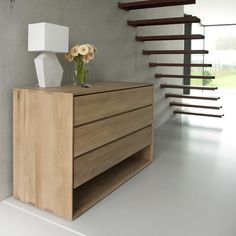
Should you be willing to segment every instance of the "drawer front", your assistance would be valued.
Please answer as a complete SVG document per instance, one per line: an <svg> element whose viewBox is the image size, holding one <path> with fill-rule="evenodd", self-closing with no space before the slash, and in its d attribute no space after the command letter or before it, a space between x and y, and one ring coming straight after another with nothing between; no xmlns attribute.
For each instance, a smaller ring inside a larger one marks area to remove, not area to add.
<svg viewBox="0 0 236 236"><path fill-rule="evenodd" d="M139 151L152 143L152 127L150 126L125 137L121 139L115 141L91 152L85 154L79 157L74 160L74 188L75 188L86 182L127 158L133 154Z"/></svg>
<svg viewBox="0 0 236 236"><path fill-rule="evenodd" d="M129 134L147 126L152 124L153 118L152 105L144 108L129 112L109 118L91 123L83 126L78 127L74 129L74 157L76 157L101 146L109 143L113 141Z"/></svg>
<svg viewBox="0 0 236 236"><path fill-rule="evenodd" d="M100 93L84 96L78 96L74 98L74 126L76 126L87 123L107 117L115 115L132 110L152 104L153 100L153 86L144 87L117 91L112 92Z"/></svg>

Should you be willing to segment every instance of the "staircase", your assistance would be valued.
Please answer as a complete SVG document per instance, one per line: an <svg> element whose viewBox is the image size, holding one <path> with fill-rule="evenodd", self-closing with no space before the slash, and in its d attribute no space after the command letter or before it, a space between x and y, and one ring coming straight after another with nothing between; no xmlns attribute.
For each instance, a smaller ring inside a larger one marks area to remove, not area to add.
<svg viewBox="0 0 236 236"><path fill-rule="evenodd" d="M200 23L200 20L197 16L186 15L181 17L154 19L130 20L127 21L127 25L134 27L138 27L183 24L185 27L185 34L181 35L153 35L143 36L137 35L135 40L139 42L154 41L165 41L182 40L185 42L185 46L184 50L157 50L153 49L143 50L143 55L155 55L180 54L185 55L188 60L185 59L184 64L183 62L171 63L166 63L150 62L148 67L173 67L183 67L183 74L168 74L156 73L153 78L160 80L163 78L178 78L183 79L183 85L167 83L161 83L160 88L163 89L178 89L182 90L182 93L166 93L165 95L166 99L172 98L173 99L180 99L206 101L218 101L221 97L209 96L191 96L190 91L194 90L211 91L213 92L219 88L215 87L195 86L190 85L191 79L215 79L215 76L203 76L191 75L191 67L200 67L204 68L213 66L211 64L197 63L191 63L191 54L208 54L208 50L191 50L191 40L203 40L205 39L204 35L198 34L192 34L189 29L195 23ZM221 118L225 115L221 114L204 113L204 110L208 109L211 110L219 110L223 107L216 105L184 103L175 101L170 101L169 106L174 108L173 114L179 114L201 116L219 118ZM136 10L140 9L157 8L169 6L174 6L190 4L194 4L196 0L148 0L144 1L139 1L124 3L118 3L118 8L128 11ZM185 107L195 109L202 109L203 112L199 112L184 110L181 109Z"/></svg>

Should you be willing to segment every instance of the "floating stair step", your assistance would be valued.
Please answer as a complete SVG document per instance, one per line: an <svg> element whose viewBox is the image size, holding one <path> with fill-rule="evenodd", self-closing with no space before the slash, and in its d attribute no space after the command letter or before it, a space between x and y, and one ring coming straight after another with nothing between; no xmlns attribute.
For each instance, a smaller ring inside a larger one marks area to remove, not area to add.
<svg viewBox="0 0 236 236"><path fill-rule="evenodd" d="M118 3L119 8L129 11L130 10L142 9L149 8L163 7L170 6L185 5L190 4L194 4L197 2L194 0L151 0L147 1L140 1L125 3Z"/></svg>
<svg viewBox="0 0 236 236"><path fill-rule="evenodd" d="M191 64L175 63L149 63L149 66L152 67L167 67L165 66L170 67L212 67L212 64Z"/></svg>
<svg viewBox="0 0 236 236"><path fill-rule="evenodd" d="M182 114L189 115L202 116L211 117L218 118L222 118L225 116L222 114L219 115L215 114L199 113L185 111L179 110L174 110L174 114Z"/></svg>
<svg viewBox="0 0 236 236"><path fill-rule="evenodd" d="M215 79L215 76L199 76L195 75L197 76L193 75L182 75L166 74L155 74L155 77L156 79L161 78L182 78L197 79Z"/></svg>
<svg viewBox="0 0 236 236"><path fill-rule="evenodd" d="M198 39L202 39L206 38L202 35L198 34L195 34L191 35L170 35L154 36L136 36L136 41L143 41L141 42L148 41L156 41L173 40L189 40Z"/></svg>
<svg viewBox="0 0 236 236"><path fill-rule="evenodd" d="M208 51L206 50L189 50L191 51L185 50L143 50L143 54L146 55L161 54L208 54Z"/></svg>
<svg viewBox="0 0 236 236"><path fill-rule="evenodd" d="M178 24L193 23L200 23L201 21L198 17L194 16L187 16L183 17L167 18L158 19L154 19L136 20L128 20L127 23L128 25L136 27L141 26L145 26L162 25Z"/></svg>
<svg viewBox="0 0 236 236"><path fill-rule="evenodd" d="M210 109L219 110L223 107L221 106L207 106L203 105L191 104L176 102L170 102L169 104L170 106L183 107L199 108L206 109Z"/></svg>
<svg viewBox="0 0 236 236"><path fill-rule="evenodd" d="M216 90L219 88L215 87L211 87L201 86L196 86L182 85L166 84L161 84L160 87L163 88L168 88L183 89L188 89L203 90Z"/></svg>
<svg viewBox="0 0 236 236"><path fill-rule="evenodd" d="M220 97L214 97L198 96L183 95L181 94L168 93L164 96L167 98L180 98L193 99L206 100L210 100L215 101L220 99Z"/></svg>

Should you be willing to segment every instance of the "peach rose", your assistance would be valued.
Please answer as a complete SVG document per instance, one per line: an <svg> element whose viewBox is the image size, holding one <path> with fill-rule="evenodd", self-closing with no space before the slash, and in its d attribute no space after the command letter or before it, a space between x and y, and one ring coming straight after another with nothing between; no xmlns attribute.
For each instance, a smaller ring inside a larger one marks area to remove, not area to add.
<svg viewBox="0 0 236 236"><path fill-rule="evenodd" d="M70 54L74 57L75 57L79 55L79 48L75 46L76 47L72 47L70 50Z"/></svg>
<svg viewBox="0 0 236 236"><path fill-rule="evenodd" d="M87 45L82 45L78 47L78 50L79 54L84 56L85 55L89 53L89 49Z"/></svg>
<svg viewBox="0 0 236 236"><path fill-rule="evenodd" d="M74 59L74 55L73 57L70 53L66 53L65 55L65 59L70 62L72 62Z"/></svg>
<svg viewBox="0 0 236 236"><path fill-rule="evenodd" d="M88 54L83 57L83 62L87 64L88 63L90 62L89 55Z"/></svg>
<svg viewBox="0 0 236 236"><path fill-rule="evenodd" d="M93 49L92 45L88 44L86 44L89 49L89 53L94 53L94 47Z"/></svg>

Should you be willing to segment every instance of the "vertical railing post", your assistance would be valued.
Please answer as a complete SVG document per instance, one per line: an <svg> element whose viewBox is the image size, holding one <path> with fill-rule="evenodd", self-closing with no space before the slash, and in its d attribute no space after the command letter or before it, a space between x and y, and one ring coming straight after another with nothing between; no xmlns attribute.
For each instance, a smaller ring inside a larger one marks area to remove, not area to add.
<svg viewBox="0 0 236 236"><path fill-rule="evenodd" d="M186 23L184 29L185 27L184 31L185 35L191 35L192 33L192 23ZM191 41L192 40L184 40L184 50L189 51L190 51L192 46ZM184 64L191 64L191 54L184 54ZM191 75L191 67L185 66L184 67L184 72L183 70L184 75L189 76ZM183 83L185 85L191 85L191 80L188 76L187 78L184 78ZM185 94L190 94L190 90L191 89L187 88L183 90L184 95Z"/></svg>

